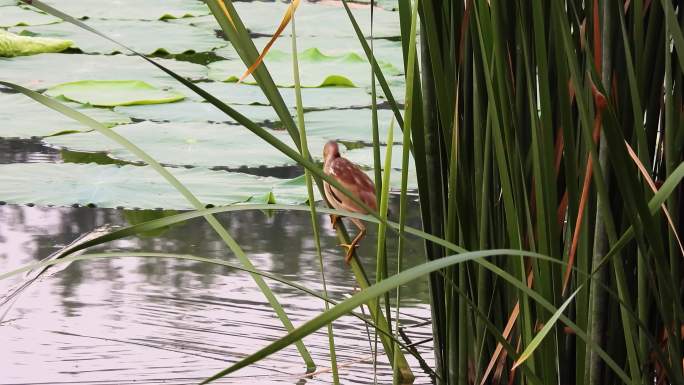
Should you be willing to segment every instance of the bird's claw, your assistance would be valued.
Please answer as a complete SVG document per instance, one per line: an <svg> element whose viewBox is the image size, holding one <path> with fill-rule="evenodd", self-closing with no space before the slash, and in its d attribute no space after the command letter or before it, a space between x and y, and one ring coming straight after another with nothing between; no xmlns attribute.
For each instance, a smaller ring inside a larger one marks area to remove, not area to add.
<svg viewBox="0 0 684 385"><path fill-rule="evenodd" d="M331 214L330 216L331 226L334 228L336 224L339 219L339 216L334 214Z"/></svg>
<svg viewBox="0 0 684 385"><path fill-rule="evenodd" d="M346 248L345 258L345 262L348 266L349 265L355 249L358 245L354 242L350 243L352 244L340 244L339 246Z"/></svg>

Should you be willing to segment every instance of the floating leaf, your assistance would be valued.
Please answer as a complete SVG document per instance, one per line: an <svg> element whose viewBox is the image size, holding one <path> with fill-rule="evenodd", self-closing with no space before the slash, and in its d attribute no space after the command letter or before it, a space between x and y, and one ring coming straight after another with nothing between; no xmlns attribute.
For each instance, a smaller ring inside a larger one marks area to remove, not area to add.
<svg viewBox="0 0 684 385"><path fill-rule="evenodd" d="M319 88L305 88L301 90L304 109L311 109L350 108L367 107L372 103L370 97L363 89L347 87L323 87ZM197 84L202 88L227 104L247 105L251 104L268 105L268 100L258 86L242 84L218 82ZM283 98L285 103L289 107L296 107L295 92L294 88L280 88L278 90Z"/></svg>
<svg viewBox="0 0 684 385"><path fill-rule="evenodd" d="M371 109L350 109L348 110L332 110L308 112L304 116L306 124L306 130L309 137L321 138L326 140L357 141L368 143L372 143L372 130ZM392 110L378 110L380 141L383 142L387 136L387 128L394 117ZM402 138L396 138L398 142Z"/></svg>
<svg viewBox="0 0 684 385"><path fill-rule="evenodd" d="M176 25L161 21L117 20L89 20L88 25L127 44L128 46L141 53L146 54L164 53L175 54L194 52L207 52L219 47L223 47L228 43L203 29L185 25ZM69 23L58 23L49 25L15 28L12 31L17 33L21 32L39 36L65 38L74 41L74 47L78 48L85 53L95 53L108 54L122 52L122 48L115 44L88 31ZM124 55L130 53L123 50ZM160 38L150 38L152 35Z"/></svg>
<svg viewBox="0 0 684 385"><path fill-rule="evenodd" d="M68 40L22 36L17 35L0 29L0 57L11 57L33 55L44 53L63 51L71 46L72 42Z"/></svg>
<svg viewBox="0 0 684 385"><path fill-rule="evenodd" d="M118 0L105 3L96 1L80 0L44 0L45 3L56 8L65 13L77 18L102 19L143 20L158 20L180 18L210 14L208 7L202 2L194 0Z"/></svg>
<svg viewBox="0 0 684 385"><path fill-rule="evenodd" d="M363 58L366 57L364 52L357 39L346 37L312 36L301 37L298 32L297 43L298 51L304 51L315 48L326 55L335 56L339 56L353 53ZM403 68L403 55L400 41L389 40L385 39L374 39L373 46L376 60L389 63L397 68ZM232 60L241 60L232 45L229 45L214 51L216 55ZM284 52L291 52L291 38L279 38L274 44L272 49ZM270 38L259 37L253 39L256 48L260 51L265 47ZM297 17L297 28L299 29L300 20Z"/></svg>
<svg viewBox="0 0 684 385"><path fill-rule="evenodd" d="M159 122L219 122L236 123L233 119L210 103L191 101L182 101L184 102L170 104L146 105L114 108L116 111L136 119L149 120ZM246 105L233 106L236 110L246 116L253 121L263 123L272 123L279 122L279 117L271 107Z"/></svg>
<svg viewBox="0 0 684 385"><path fill-rule="evenodd" d="M165 181L158 173L148 166L126 166L62 163L16 163L0 165L0 201L15 204L27 204L63 206L80 205L94 205L98 207L111 208L117 207L151 209L159 208L170 209L189 209L193 208L182 195ZM291 189L279 190L277 186L287 180L254 176L237 172L215 171L202 168L177 168L168 170L176 177L206 205L223 205L246 201L253 196L262 196L274 190L275 201L281 203L300 203L306 200L304 190Z"/></svg>
<svg viewBox="0 0 684 385"><path fill-rule="evenodd" d="M314 47L302 52L298 56L300 68L300 81L302 87L313 87L336 86L358 87L367 85L370 78L370 65L365 58L355 53L351 53L340 55L326 55ZM293 73L291 68L292 54L273 49L266 56L265 62L277 86L282 87L294 87ZM246 69L244 63L238 60L215 61L209 65L209 78L213 80L231 82L236 82ZM401 73L398 69L387 63L378 62L386 75L397 75ZM249 84L257 84L253 77L249 76L243 82Z"/></svg>
<svg viewBox="0 0 684 385"><path fill-rule="evenodd" d="M108 56L49 53L38 55L19 57L11 59L0 58L1 78L34 90L48 88L63 83L85 80L140 80L161 88L178 86L178 82L152 66L146 65L137 57L121 55ZM154 59L166 67L192 80L199 80L206 78L206 67L193 63L163 59Z"/></svg>
<svg viewBox="0 0 684 385"><path fill-rule="evenodd" d="M37 12L32 10L17 6L4 6L0 11L0 27L26 26L56 23L62 20L41 12ZM4 5L0 1L0 6Z"/></svg>
<svg viewBox="0 0 684 385"><path fill-rule="evenodd" d="M203 123L164 123L143 122L116 127L115 131L125 137L162 164L180 166L224 167L233 169L243 167L268 167L297 165L294 161L266 143L245 128L235 125ZM79 152L106 152L110 158L131 162L140 161L127 150L96 132L89 132L45 138L44 142L51 146ZM290 146L294 147L292 140L286 132L273 132L276 137ZM324 141L311 139L310 144L311 148L322 149ZM315 155L319 155L317 150Z"/></svg>
<svg viewBox="0 0 684 385"><path fill-rule="evenodd" d="M296 14L297 26L297 36L356 37L351 23L343 7L339 5L303 2L299 7ZM275 2L255 2L234 2L233 4L245 25L251 32L270 36L274 31L274 27L278 25L288 5L287 3ZM390 12L380 9L374 9L373 31L375 37L400 37L400 29L399 16L397 12ZM369 9L365 7L360 9L352 9L352 12L363 30L370 34L370 26Z"/></svg>
<svg viewBox="0 0 684 385"><path fill-rule="evenodd" d="M363 167L373 168L374 164L373 155L373 147L363 147L361 148L353 149L346 152L342 155L351 161ZM395 145L393 147L391 165L392 169L399 170L401 169L402 159L402 145ZM387 147L388 146L384 145L380 146L381 164L384 160L382 154L385 154ZM415 170L415 164L412 156L409 156L409 170Z"/></svg>
<svg viewBox="0 0 684 385"><path fill-rule="evenodd" d="M63 132L76 131L89 131L90 128L47 107L23 95L0 93L0 122L0 136L7 138L24 138L50 136ZM89 107L71 103L66 103L71 107L109 127L119 124L129 123L130 119L108 109Z"/></svg>
<svg viewBox="0 0 684 385"><path fill-rule="evenodd" d="M108 107L134 105L158 104L175 102L184 99L183 95L173 91L169 91L158 89L142 81L119 80L117 81L99 81L89 80L61 84L51 88L46 91L46 96L58 97L60 96L70 100L84 104L89 104L95 106Z"/></svg>

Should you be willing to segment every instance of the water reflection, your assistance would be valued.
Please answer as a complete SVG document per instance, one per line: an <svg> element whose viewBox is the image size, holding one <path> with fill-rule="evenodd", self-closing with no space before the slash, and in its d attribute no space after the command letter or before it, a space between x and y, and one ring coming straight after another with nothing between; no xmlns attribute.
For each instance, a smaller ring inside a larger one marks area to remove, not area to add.
<svg viewBox="0 0 684 385"><path fill-rule="evenodd" d="M194 383L282 335L283 328L248 275L225 267L172 259L120 258L74 263L66 270L28 290L7 316L11 321L0 326L0 383L56 383ZM220 221L243 248L257 268L281 275L313 289L321 290L320 277L308 213L247 211L217 215ZM106 223L123 225L141 220L149 213L83 208L46 208L6 205L0 207L0 272L46 257L84 232ZM204 220L198 219L189 223L173 226L164 233L112 242L99 250L139 250L194 254L236 262L235 258ZM338 358L343 365L343 383L373 383L371 353L364 325L352 317L343 317L335 325ZM300 383L304 368L295 349L290 348L239 373L221 383ZM341 300L354 290L354 278L345 264L327 216L320 216L326 275L332 299ZM282 284L269 282L296 326L323 309L322 303ZM412 325L428 317L426 282L420 281L403 288L405 324ZM329 366L327 336L323 333L316 333L304 340L321 370ZM375 227L370 225L368 237L361 244L360 251L369 274L374 272ZM423 261L421 243L413 239L407 249L408 267ZM327 371L305 381L314 384L332 382ZM410 332L415 342L429 336L429 329L419 328ZM379 368L380 383L387 383L391 372L385 363ZM20 278L0 280L0 293L4 291ZM419 383L430 383L411 358ZM389 256L395 256L395 243L389 244ZM419 226L418 217L411 217L410 225ZM398 213L398 202L395 198L392 210Z"/></svg>
<svg viewBox="0 0 684 385"><path fill-rule="evenodd" d="M16 139L0 138L0 164L22 163L55 162L61 159L59 151L48 147L42 144L39 138L29 139Z"/></svg>

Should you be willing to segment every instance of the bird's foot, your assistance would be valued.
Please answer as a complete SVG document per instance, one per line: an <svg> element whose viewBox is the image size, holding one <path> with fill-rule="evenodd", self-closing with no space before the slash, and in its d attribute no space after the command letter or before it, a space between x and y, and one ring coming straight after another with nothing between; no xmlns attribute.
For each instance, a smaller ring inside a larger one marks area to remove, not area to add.
<svg viewBox="0 0 684 385"><path fill-rule="evenodd" d="M331 214L330 216L331 226L334 228L339 219L339 216L334 214Z"/></svg>
<svg viewBox="0 0 684 385"><path fill-rule="evenodd" d="M350 244L340 244L339 246L346 248L345 258L345 262L348 266L350 263L356 247L358 246L355 241Z"/></svg>

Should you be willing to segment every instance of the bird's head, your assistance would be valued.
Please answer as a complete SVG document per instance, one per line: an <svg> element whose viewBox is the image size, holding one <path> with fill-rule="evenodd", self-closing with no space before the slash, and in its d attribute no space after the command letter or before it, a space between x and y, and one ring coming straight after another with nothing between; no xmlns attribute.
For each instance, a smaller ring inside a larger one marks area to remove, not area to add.
<svg viewBox="0 0 684 385"><path fill-rule="evenodd" d="M336 141L330 141L325 144L323 151L323 157L325 161L336 158L340 156L339 151L338 145Z"/></svg>

